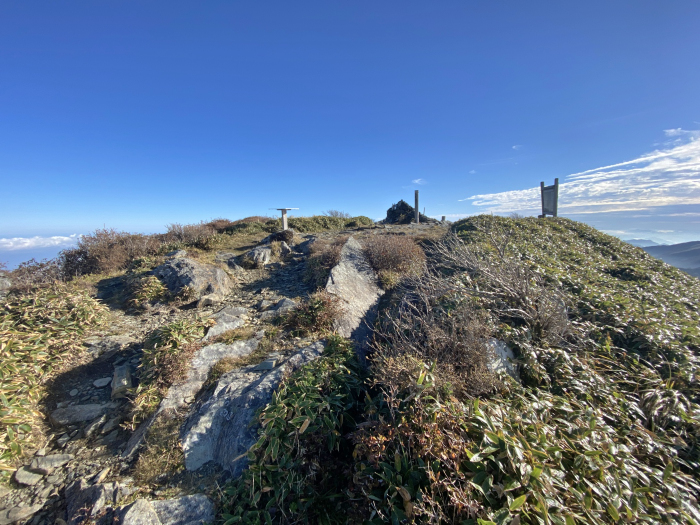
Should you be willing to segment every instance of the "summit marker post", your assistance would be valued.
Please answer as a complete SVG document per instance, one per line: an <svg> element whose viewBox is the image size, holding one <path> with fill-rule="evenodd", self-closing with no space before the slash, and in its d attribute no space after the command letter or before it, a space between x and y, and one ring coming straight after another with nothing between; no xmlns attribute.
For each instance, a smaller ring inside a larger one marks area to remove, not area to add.
<svg viewBox="0 0 700 525"><path fill-rule="evenodd" d="M271 208L269 209L274 209L280 211L281 211L282 222L282 226L283 230L287 230L288 228L287 215L287 211L292 210L297 210L300 208Z"/></svg>
<svg viewBox="0 0 700 525"><path fill-rule="evenodd" d="M419 204L419 190L415 190L415 222L417 225L420 221Z"/></svg>

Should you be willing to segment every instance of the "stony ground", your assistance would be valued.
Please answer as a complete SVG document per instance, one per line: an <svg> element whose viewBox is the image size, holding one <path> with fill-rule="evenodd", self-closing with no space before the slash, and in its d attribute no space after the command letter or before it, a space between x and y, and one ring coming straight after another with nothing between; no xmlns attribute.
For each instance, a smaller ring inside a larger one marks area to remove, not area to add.
<svg viewBox="0 0 700 525"><path fill-rule="evenodd" d="M433 225L371 228L358 231L330 232L299 238L294 253L261 269L244 270L236 268L233 277L237 284L222 304L200 308L158 305L141 312L126 311L116 306L113 299L121 293L119 279L107 279L97 284L97 295L111 306L108 323L85 339L86 350L48 384L43 411L47 415L45 439L34 455L14 474L11 486L0 488L0 525L16 522L38 524L86 523L90 520L110 521L112 516L98 509L127 504L140 499L169 501L157 508L141 502L133 512L156 513L163 523L173 522L165 514L184 515L190 521L208 516L212 510L200 501L181 497L189 494L204 493L215 501L220 487L227 479L227 473L214 465L192 473L181 470L176 474L165 474L147 484L139 483L138 453L129 454L135 428L128 421L129 399L115 394L116 386L112 385L115 372L135 376L141 361L143 344L147 335L159 327L180 319L211 315L225 307L245 308L245 324L258 331L271 328L272 315L263 311L285 298L300 302L313 291L304 280L308 244L301 244L316 237L332 238L336 236L354 234L357 238L389 232L420 236L440 235L445 227ZM313 342L283 333L275 339L269 351L283 357Z"/></svg>

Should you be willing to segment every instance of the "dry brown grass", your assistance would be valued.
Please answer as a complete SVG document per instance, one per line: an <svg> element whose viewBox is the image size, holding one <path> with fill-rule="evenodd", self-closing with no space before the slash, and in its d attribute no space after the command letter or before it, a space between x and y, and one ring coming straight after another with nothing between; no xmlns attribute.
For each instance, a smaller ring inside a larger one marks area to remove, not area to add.
<svg viewBox="0 0 700 525"><path fill-rule="evenodd" d="M381 284L384 289L391 289L398 285L402 277L410 275L418 275L423 272L426 261L426 256L422 249L413 238L402 235L381 235L367 237L363 242L364 251L370 263L377 273Z"/></svg>
<svg viewBox="0 0 700 525"><path fill-rule="evenodd" d="M153 485L162 480L171 477L184 468L184 455L179 438L180 426L183 422L181 417L158 417L149 430L146 437L145 442L134 469L135 479L142 485Z"/></svg>
<svg viewBox="0 0 700 525"><path fill-rule="evenodd" d="M332 240L322 239L316 239L311 246L308 261L307 259L305 280L311 283L316 287L320 287L325 286L331 269L339 263L341 251L349 236L339 236Z"/></svg>
<svg viewBox="0 0 700 525"><path fill-rule="evenodd" d="M401 304L392 311L387 312L378 324L372 345L374 349L373 368L377 381L383 384L396 386L398 392L405 388L416 374L416 367L425 364L434 364L435 385L448 390L461 399L487 394L496 391L500 386L499 379L487 368L493 353L486 343L492 332L489 314L476 308L471 300L452 293L440 286L439 279L429 276L414 279L411 293L407 294Z"/></svg>

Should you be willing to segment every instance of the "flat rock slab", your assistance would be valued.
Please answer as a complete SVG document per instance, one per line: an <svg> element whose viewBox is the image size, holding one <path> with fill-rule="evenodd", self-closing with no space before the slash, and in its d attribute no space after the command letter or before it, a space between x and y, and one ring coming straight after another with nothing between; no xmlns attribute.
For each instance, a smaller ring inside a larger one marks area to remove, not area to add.
<svg viewBox="0 0 700 525"><path fill-rule="evenodd" d="M43 478L43 474L34 472L29 469L25 466L18 469L15 473L14 478L17 483L22 485L31 486L36 485Z"/></svg>
<svg viewBox="0 0 700 525"><path fill-rule="evenodd" d="M45 475L50 474L53 470L62 466L75 458L72 454L55 454L41 457L37 457L33 459L29 467L33 471Z"/></svg>
<svg viewBox="0 0 700 525"><path fill-rule="evenodd" d="M246 308L238 307L226 307L212 316L212 317L217 323L209 329L203 340L206 341L211 339L226 332L244 326L248 311Z"/></svg>
<svg viewBox="0 0 700 525"><path fill-rule="evenodd" d="M196 494L168 500L153 501L152 505L160 521L164 525L201 525L214 522L215 516L213 503L204 494Z"/></svg>
<svg viewBox="0 0 700 525"><path fill-rule="evenodd" d="M289 312L295 309L299 305L294 301L287 298L283 298L274 305L265 311L261 313L260 318L262 320L267 320L272 319Z"/></svg>
<svg viewBox="0 0 700 525"><path fill-rule="evenodd" d="M0 511L0 525L9 525L9 524L21 521L26 520L36 513L43 507L42 503L31 506L20 506Z"/></svg>
<svg viewBox="0 0 700 525"><path fill-rule="evenodd" d="M158 411L159 413L166 410L176 410L183 406L197 394L205 382L212 367L222 359L229 358L244 357L256 350L264 335L264 331L259 331L254 338L243 341L236 341L231 344L216 343L202 348L197 351L192 359L186 380L182 383L171 386L162 402Z"/></svg>
<svg viewBox="0 0 700 525"><path fill-rule="evenodd" d="M55 425L62 426L94 420L98 418L112 409L118 407L119 403L109 403L105 404L94 404L76 405L58 409L52 412L50 416L51 422Z"/></svg>
<svg viewBox="0 0 700 525"><path fill-rule="evenodd" d="M106 378L101 378L94 381L93 382L94 387L99 388L103 388L107 386L111 383L112 379L111 377L104 377Z"/></svg>
<svg viewBox="0 0 700 525"><path fill-rule="evenodd" d="M272 394L285 374L317 358L323 353L324 342L317 342L302 349L289 358L280 362L280 366L266 370L258 370L255 365L242 368L223 375L220 379L211 397L194 413L189 417L183 428L181 436L186 468L191 471L198 469L210 461L214 461L237 477L248 464L244 454L257 440L257 424L252 424L259 409L265 406L271 401Z"/></svg>
<svg viewBox="0 0 700 525"><path fill-rule="evenodd" d="M331 271L326 287L327 291L340 299L344 308L342 316L334 323L334 328L339 335L350 338L364 346L370 334L370 326L376 317L378 300L385 292L377 285L377 276L366 258L360 245L354 237L350 237L342 249L339 262Z"/></svg>
<svg viewBox="0 0 700 525"><path fill-rule="evenodd" d="M95 357L105 354L113 354L124 349L137 341L129 335L117 335L115 336L107 336L93 343L88 347L88 351Z"/></svg>

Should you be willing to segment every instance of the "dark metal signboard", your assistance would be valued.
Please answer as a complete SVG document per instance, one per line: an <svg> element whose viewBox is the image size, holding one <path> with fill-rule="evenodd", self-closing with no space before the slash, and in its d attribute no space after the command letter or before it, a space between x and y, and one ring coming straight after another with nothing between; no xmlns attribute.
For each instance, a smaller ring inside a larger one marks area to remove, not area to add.
<svg viewBox="0 0 700 525"><path fill-rule="evenodd" d="M555 182L554 185L548 186L544 186L544 182L541 182L542 215L538 217L543 218L551 214L553 217L557 217L558 199L558 193L559 185L558 178L555 178Z"/></svg>

